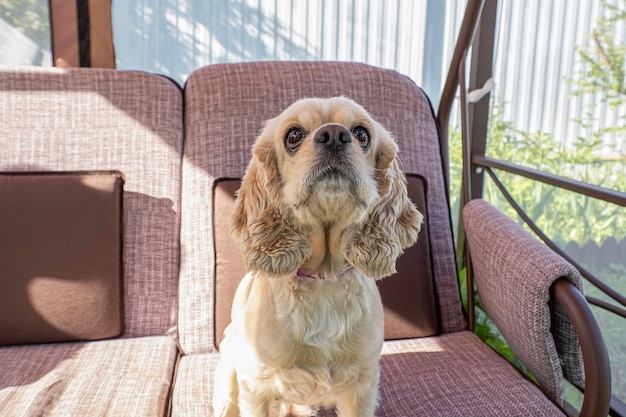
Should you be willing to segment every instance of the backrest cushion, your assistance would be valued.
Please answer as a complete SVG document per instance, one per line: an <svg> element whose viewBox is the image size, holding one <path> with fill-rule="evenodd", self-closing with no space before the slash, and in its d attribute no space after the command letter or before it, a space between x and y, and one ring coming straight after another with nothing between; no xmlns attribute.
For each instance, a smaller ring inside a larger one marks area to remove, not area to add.
<svg viewBox="0 0 626 417"><path fill-rule="evenodd" d="M436 297L432 260L430 235L428 222L425 221L422 226L417 243L407 249L398 259L396 265L397 273L377 282L383 303L385 317L385 339L389 340L431 336L435 335L440 331L439 314ZM427 185L423 177L415 175L408 175L407 182L408 196L422 214L428 212L426 197Z"/></svg>
<svg viewBox="0 0 626 417"><path fill-rule="evenodd" d="M424 93L407 78L395 72L355 63L313 62L263 62L255 63L213 65L192 73L185 87L185 150L183 164L183 214L181 220L181 239L182 243L179 312L179 328L180 346L186 354L215 350L215 257L213 219L213 193L215 180L226 178L242 178L251 157L250 149L265 121L278 115L298 98L347 96L358 102L377 120L393 133L400 149L399 157L406 173L422 176L427 184L426 197L428 203L425 217L429 228L433 269L441 332L461 331L465 326L456 275L451 232L436 125L430 104Z"/></svg>
<svg viewBox="0 0 626 417"><path fill-rule="evenodd" d="M74 173L58 173L0 174L0 345L104 339L119 336L123 329L122 302L122 234L121 225L123 177L117 172Z"/></svg>
<svg viewBox="0 0 626 417"><path fill-rule="evenodd" d="M96 69L4 68L0 71L0 171L80 171L113 170L122 172L125 176L123 221L124 225L124 336L163 334L172 330L175 325L179 249L180 177L183 133L182 112L182 94L178 86L166 78L143 73Z"/></svg>
<svg viewBox="0 0 626 417"><path fill-rule="evenodd" d="M418 243L407 249L397 262L397 273L390 277L377 281L385 309L385 340L401 339L436 335L438 331L438 313L435 301L434 286L429 239L428 226L426 222L420 232ZM213 199L213 219L215 246L215 346L219 347L224 330L231 320L231 305L238 285L246 272L243 258L229 232L229 218L233 210L235 194L240 185L240 180L220 179L216 181ZM411 175L408 179L408 189L409 197L421 212L426 212L425 185L423 178Z"/></svg>

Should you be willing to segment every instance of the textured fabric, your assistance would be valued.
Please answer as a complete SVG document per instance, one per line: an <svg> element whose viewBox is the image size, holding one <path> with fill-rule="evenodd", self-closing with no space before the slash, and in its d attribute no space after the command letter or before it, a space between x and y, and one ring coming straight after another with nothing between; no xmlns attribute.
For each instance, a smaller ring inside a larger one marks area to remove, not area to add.
<svg viewBox="0 0 626 417"><path fill-rule="evenodd" d="M105 339L117 336L122 332L122 299L121 219L123 179L119 173L111 172L96 173L34 174L0 174L0 345Z"/></svg>
<svg viewBox="0 0 626 417"><path fill-rule="evenodd" d="M231 321L232 304L237 287L246 273L245 262L229 232L229 223L228 219L232 213L234 205L235 195L241 184L241 180L220 180L216 182L213 199L214 217L214 227L216 262L215 275L215 313L214 317L215 329L215 346L219 347L224 335L224 331Z"/></svg>
<svg viewBox="0 0 626 417"><path fill-rule="evenodd" d="M89 69L2 68L0 72L0 171L34 171L119 170L125 175L124 212L125 334L129 336L163 334L175 325L179 246L180 177L183 131L182 94L176 85L163 77L135 72Z"/></svg>
<svg viewBox="0 0 626 417"><path fill-rule="evenodd" d="M212 399L213 393L213 379L214 373L219 357L219 353L209 353L207 354L199 354L187 355L180 358L177 365L172 398L172 417L213 417Z"/></svg>
<svg viewBox="0 0 626 417"><path fill-rule="evenodd" d="M380 405L375 415L379 417L450 417L454 416L507 417L517 416L521 417L564 416L562 412L531 382L470 332L460 332L437 337L385 342L381 362ZM183 356L179 361L174 388L172 417L212 417L213 373L218 360L218 353ZM333 410L319 412L318 417L335 416Z"/></svg>
<svg viewBox="0 0 626 417"><path fill-rule="evenodd" d="M562 364L569 379L576 384L584 387L582 357L575 332L562 307L550 299L550 288L553 282L564 276L582 292L582 280L577 270L519 226L484 200L474 200L464 208L464 220L477 288L483 305L515 353L533 373L546 393L560 403L564 393Z"/></svg>
<svg viewBox="0 0 626 417"><path fill-rule="evenodd" d="M142 337L94 342L40 345L0 348L0 409L5 417L50 416L87 416L91 417L164 416L176 358L176 345L172 338L166 336Z"/></svg>
<svg viewBox="0 0 626 417"><path fill-rule="evenodd" d="M424 213L430 229L434 272L443 332L459 331L465 327L456 275L453 248L436 126L430 105L423 92L408 79L395 72L352 63L312 62L265 62L257 63L216 65L198 70L190 76L185 88L185 152L183 166L183 215L181 221L181 237L184 247L181 259L179 318L179 334L182 350L188 353L208 352L214 350L214 275L215 265L211 216L213 183L218 178L241 178L251 157L250 149L265 120L276 116L296 99L313 96L325 97L345 95L362 104L371 114L394 134L400 149L399 155L406 173L424 175L427 185L428 212Z"/></svg>
<svg viewBox="0 0 626 417"><path fill-rule="evenodd" d="M522 417L565 416L533 383L526 379L513 367L470 332L459 332L438 337L389 342L385 343L381 363L381 405L376 415L380 417L423 416L455 416L506 417L517 416Z"/></svg>
<svg viewBox="0 0 626 417"><path fill-rule="evenodd" d="M376 282L382 299L384 310L384 318L385 340L432 336L439 333L438 310L436 304L435 286L431 260L429 224L425 221L420 231L417 243L409 248L398 258L396 267L397 273L385 279ZM427 211L426 196L427 185L422 177L410 175L407 179L408 196L422 214Z"/></svg>

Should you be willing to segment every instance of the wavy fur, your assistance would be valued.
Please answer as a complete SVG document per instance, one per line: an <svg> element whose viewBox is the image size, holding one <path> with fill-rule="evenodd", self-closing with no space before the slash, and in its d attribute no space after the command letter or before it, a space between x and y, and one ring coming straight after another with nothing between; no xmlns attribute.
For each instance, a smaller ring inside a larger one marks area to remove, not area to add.
<svg viewBox="0 0 626 417"><path fill-rule="evenodd" d="M237 196L231 223L231 232L244 256L248 272L238 287L232 307L232 319L220 347L221 357L216 371L213 404L216 417L314 415L318 407L336 408L340 416L372 417L376 408L380 353L383 340L383 309L375 280L394 273L396 260L403 250L416 242L422 217L407 197L406 180L397 161L397 147L390 134L360 106L346 97L328 99L306 99L296 102L275 119L269 120L253 148L253 156ZM284 138L294 127L303 131L303 140L293 149L288 149ZM370 143L361 142L353 134L356 125L364 128L369 135ZM332 147L326 139L335 137L345 141L345 146Z"/></svg>

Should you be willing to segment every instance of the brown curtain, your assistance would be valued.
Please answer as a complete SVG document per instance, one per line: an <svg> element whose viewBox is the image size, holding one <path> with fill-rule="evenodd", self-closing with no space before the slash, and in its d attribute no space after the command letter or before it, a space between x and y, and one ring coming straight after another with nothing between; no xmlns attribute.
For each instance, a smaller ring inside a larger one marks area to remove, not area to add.
<svg viewBox="0 0 626 417"><path fill-rule="evenodd" d="M50 9L53 61L55 66L66 67L86 67L115 68L115 58L112 35L111 8L111 0L49 0Z"/></svg>

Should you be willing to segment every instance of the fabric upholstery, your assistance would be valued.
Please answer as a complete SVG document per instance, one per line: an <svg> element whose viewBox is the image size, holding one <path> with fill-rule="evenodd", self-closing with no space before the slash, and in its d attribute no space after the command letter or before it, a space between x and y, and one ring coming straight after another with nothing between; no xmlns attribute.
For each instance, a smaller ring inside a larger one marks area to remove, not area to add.
<svg viewBox="0 0 626 417"><path fill-rule="evenodd" d="M434 417L441 416L520 417L565 416L562 412L533 384L470 332L459 332L435 337L385 342L381 362L380 405L376 413L377 417ZM215 353L183 356L178 365L173 397L172 417L212 417L213 413L211 402L213 374L219 355ZM319 412L318 417L336 415L333 411Z"/></svg>
<svg viewBox="0 0 626 417"><path fill-rule="evenodd" d="M421 416L504 416L535 417L564 415L533 383L525 378L507 362L470 332L461 332L437 337L385 343L381 363L381 406L376 415L380 417Z"/></svg>
<svg viewBox="0 0 626 417"><path fill-rule="evenodd" d="M118 336L122 331L122 298L121 222L123 179L120 173L112 172L86 173L0 174L0 345L102 339Z"/></svg>
<svg viewBox="0 0 626 417"><path fill-rule="evenodd" d="M435 303L435 299L428 228L427 222L421 229L418 243L407 249L397 262L397 274L377 282L385 309L385 340L430 336L438 333L438 313ZM215 320L216 338L215 345L219 347L224 330L231 320L231 306L237 286L245 274L245 267L243 259L229 233L229 218L232 212L236 192L240 185L240 180L217 180L214 192L214 226L216 259L215 282ZM408 191L409 197L421 212L426 212L425 189L423 178L410 175L408 179Z"/></svg>
<svg viewBox="0 0 626 417"><path fill-rule="evenodd" d="M474 200L464 208L464 220L477 288L486 311L500 330L515 353L536 377L544 390L554 399L560 402L564 396L563 366L567 376L573 383L584 386L582 357L573 325L560 305L550 297L550 288L553 282L560 278L566 278L582 292L582 280L576 269L499 211L484 200Z"/></svg>
<svg viewBox="0 0 626 417"><path fill-rule="evenodd" d="M0 72L0 171L38 171L117 170L123 172L126 180L124 198L124 266L125 336L134 336L164 334L175 327L179 245L180 179L183 130L182 95L178 86L165 78L149 74L98 69L2 68Z"/></svg>
<svg viewBox="0 0 626 417"><path fill-rule="evenodd" d="M418 242L407 250L397 259L397 273L377 282L383 303L384 311L385 340L402 339L431 336L439 334L439 313L436 303L435 285L432 267L432 256L430 245L430 235L428 222L424 222L419 234ZM427 186L423 177L410 175L407 179L408 196L422 214L427 212L426 194Z"/></svg>
<svg viewBox="0 0 626 417"><path fill-rule="evenodd" d="M172 417L213 417L212 399L213 395L213 378L215 369L219 359L219 353L208 353L204 354L194 354L182 356L177 365L172 396Z"/></svg>
<svg viewBox="0 0 626 417"><path fill-rule="evenodd" d="M216 257L215 270L215 311L214 315L215 325L215 346L219 347L225 329L231 320L231 308L236 290L246 271L244 260L229 232L229 218L233 210L236 191L240 188L241 181L224 179L216 182L213 199L215 248Z"/></svg>
<svg viewBox="0 0 626 417"><path fill-rule="evenodd" d="M172 338L166 336L140 337L104 341L6 347L0 349L0 408L3 416L19 417L40 416L105 416L109 417L144 416L164 416L176 357L176 345Z"/></svg>
<svg viewBox="0 0 626 417"><path fill-rule="evenodd" d="M214 351L214 275L215 265L212 222L212 194L214 181L219 178L242 178L251 156L250 149L265 120L276 116L296 99L309 96L324 97L346 95L363 105L375 118L392 131L399 145L402 164L407 174L419 174L426 178L428 207L425 217L431 234L431 250L442 332L458 331L465 327L454 263L454 255L436 126L430 104L424 93L407 78L395 72L352 63L312 62L264 62L256 63L215 65L198 70L189 77L185 89L185 120L186 132L183 168L183 215L181 221L182 244L179 315L179 334L181 347L186 354Z"/></svg>

